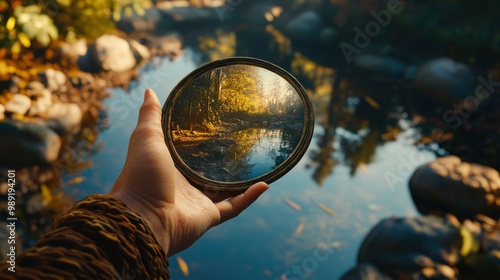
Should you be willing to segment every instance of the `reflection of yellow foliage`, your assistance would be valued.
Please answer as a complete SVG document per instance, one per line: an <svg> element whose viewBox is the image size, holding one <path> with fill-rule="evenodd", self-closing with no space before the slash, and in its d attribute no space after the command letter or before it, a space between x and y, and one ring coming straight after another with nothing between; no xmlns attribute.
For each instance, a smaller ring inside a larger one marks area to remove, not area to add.
<svg viewBox="0 0 500 280"><path fill-rule="evenodd" d="M332 85L335 76L335 72L333 68L325 67L320 65L297 52L294 57L291 63L291 68L292 74L297 75L302 75L306 77L311 80L313 84L315 89L314 91L315 95L323 96L324 95L330 95L333 91Z"/></svg>
<svg viewBox="0 0 500 280"><path fill-rule="evenodd" d="M231 32L227 33L220 31L216 31L215 37L209 36L201 36L199 39L199 49L205 53L212 61L228 57L235 56L236 52L236 36L235 32Z"/></svg>
<svg viewBox="0 0 500 280"><path fill-rule="evenodd" d="M270 34L273 36L275 42L278 46L278 47L280 54L282 54L286 55L291 53L291 40L278 30L273 26L269 24L270 25L267 25L265 30ZM275 43L271 43L270 49L273 49Z"/></svg>

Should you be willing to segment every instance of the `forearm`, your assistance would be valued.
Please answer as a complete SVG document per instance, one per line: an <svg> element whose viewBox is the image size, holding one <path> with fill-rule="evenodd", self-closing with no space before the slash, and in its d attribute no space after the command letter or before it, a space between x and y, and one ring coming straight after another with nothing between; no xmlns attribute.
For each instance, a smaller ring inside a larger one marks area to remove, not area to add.
<svg viewBox="0 0 500 280"><path fill-rule="evenodd" d="M169 279L167 256L142 218L135 213L122 202L108 195L93 195L77 203L66 213L57 218L52 229L46 234L32 247L23 253L17 258L15 272L7 271L8 263L1 264L1 274L9 279L50 279L54 278L69 279Z"/></svg>

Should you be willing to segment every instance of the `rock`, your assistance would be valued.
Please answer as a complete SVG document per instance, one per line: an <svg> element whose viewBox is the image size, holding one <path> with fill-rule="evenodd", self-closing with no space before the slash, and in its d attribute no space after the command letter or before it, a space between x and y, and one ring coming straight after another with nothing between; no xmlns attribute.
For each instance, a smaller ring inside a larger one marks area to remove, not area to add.
<svg viewBox="0 0 500 280"><path fill-rule="evenodd" d="M92 75L92 74L81 72L75 76L70 78L70 81L73 86L76 87L80 88L86 86L91 85L96 83L94 78Z"/></svg>
<svg viewBox="0 0 500 280"><path fill-rule="evenodd" d="M89 50L92 54L93 59L96 64L96 66L105 71L110 71L119 73L128 71L134 68L136 64L136 60L130 44L126 40L114 35L102 35L90 46Z"/></svg>
<svg viewBox="0 0 500 280"><path fill-rule="evenodd" d="M392 76L403 76L406 70L406 65L402 62L396 59L390 57L370 55L371 54L361 54L353 57L353 66L361 70L369 72L374 74Z"/></svg>
<svg viewBox="0 0 500 280"><path fill-rule="evenodd" d="M129 42L132 49L132 51L136 60L136 64L140 64L141 62L150 58L151 54L148 48L138 42L134 40L130 40Z"/></svg>
<svg viewBox="0 0 500 280"><path fill-rule="evenodd" d="M43 89L45 90L40 91L40 95L32 102L32 105L28 113L29 116L39 116L44 114L50 108L52 104L52 100L50 91L47 89Z"/></svg>
<svg viewBox="0 0 500 280"><path fill-rule="evenodd" d="M450 274L449 268L454 267L460 260L460 251L462 244L462 237L460 228L454 225L446 219L433 216L423 216L425 217L405 218L387 218L378 223L368 234L365 238L359 250L358 257L358 263L373 263L388 275L392 276L402 273L408 274L419 273L425 269L431 270L434 269L436 273L446 274ZM441 279L455 279L446 277Z"/></svg>
<svg viewBox="0 0 500 280"><path fill-rule="evenodd" d="M500 217L500 203L497 201L500 193L500 180L499 173L494 169L484 166L462 162L458 157L452 156L440 158L428 164L423 165L416 169L409 182L411 194L418 210L423 214L427 214L431 213L439 215L444 215L449 212L460 219L472 218L479 214L483 214L496 219Z"/></svg>
<svg viewBox="0 0 500 280"><path fill-rule="evenodd" d="M415 81L417 87L425 94L446 106L450 106L454 103L462 100L469 96L475 96L475 87L478 83L474 75L467 65L453 60L449 58L440 58L438 59L432 60L424 64L417 73Z"/></svg>
<svg viewBox="0 0 500 280"><path fill-rule="evenodd" d="M44 84L38 81L32 81L28 83L26 87L26 90L31 92L35 92L35 93L40 91L46 88Z"/></svg>
<svg viewBox="0 0 500 280"><path fill-rule="evenodd" d="M320 41L322 45L327 46L334 46L338 41L338 32L332 27L328 27L321 30L320 37Z"/></svg>
<svg viewBox="0 0 500 280"><path fill-rule="evenodd" d="M36 214L42 213L44 209L45 205L44 200L41 194L37 193L37 194L32 195L28 201L26 209L26 212L31 215Z"/></svg>
<svg viewBox="0 0 500 280"><path fill-rule="evenodd" d="M155 37L150 40L150 43L156 51L155 55L174 57L182 53L183 43L179 35L175 34L170 34L168 35Z"/></svg>
<svg viewBox="0 0 500 280"><path fill-rule="evenodd" d="M266 13L269 13L276 4L271 1L254 1L254 3L242 3L239 5L245 5L244 7L240 6L231 10L230 5L226 6L227 10L223 7L218 8L219 16L221 21L230 21L234 19L247 24L254 25L264 26L270 23L265 17ZM273 24L275 27L275 23L273 20Z"/></svg>
<svg viewBox="0 0 500 280"><path fill-rule="evenodd" d="M77 58L77 57L85 55L88 49L87 43L85 39L80 39L73 43L74 44L68 43L63 43L59 48L59 52L64 56L72 58Z"/></svg>
<svg viewBox="0 0 500 280"><path fill-rule="evenodd" d="M286 25L285 30L292 40L301 42L312 43L318 42L320 38L320 34L323 27L323 24L320 16L315 12L310 10L304 12L293 19Z"/></svg>
<svg viewBox="0 0 500 280"><path fill-rule="evenodd" d="M473 255L467 259L466 265L471 275L467 275L470 277L465 277L462 279L500 279L500 232L496 231L483 235L481 243L481 248L478 254Z"/></svg>
<svg viewBox="0 0 500 280"><path fill-rule="evenodd" d="M160 10L162 17L165 17L164 22L168 22L170 20L174 25L191 26L198 26L202 24L208 24L219 23L223 20L219 16L220 12L216 8L186 7L173 7L175 8L161 9Z"/></svg>
<svg viewBox="0 0 500 280"><path fill-rule="evenodd" d="M9 91L13 93L18 93L20 90L20 85L22 81L23 80L19 77L15 75L13 75L10 79Z"/></svg>
<svg viewBox="0 0 500 280"><path fill-rule="evenodd" d="M366 263L363 263L346 272L340 279L343 280L390 280L393 279L386 275L375 267L374 265Z"/></svg>
<svg viewBox="0 0 500 280"><path fill-rule="evenodd" d="M64 92L67 90L66 83L67 79L65 74L63 72L50 68L45 71L46 72L39 73L39 77L42 81L43 84L51 91L57 91Z"/></svg>
<svg viewBox="0 0 500 280"><path fill-rule="evenodd" d="M71 103L54 103L48 110L45 117L47 125L52 129L58 133L61 134L69 133L73 132L78 128L83 116L82 112L80 108L77 104Z"/></svg>
<svg viewBox="0 0 500 280"><path fill-rule="evenodd" d="M61 141L58 135L51 130L42 122L28 122L13 120L8 120L0 122L0 148L0 165L12 167L19 166L24 166L49 163L57 159L61 145Z"/></svg>
<svg viewBox="0 0 500 280"><path fill-rule="evenodd" d="M19 94L15 94L5 105L5 112L22 115L26 114L29 109L31 105L31 99L28 97L24 95Z"/></svg>

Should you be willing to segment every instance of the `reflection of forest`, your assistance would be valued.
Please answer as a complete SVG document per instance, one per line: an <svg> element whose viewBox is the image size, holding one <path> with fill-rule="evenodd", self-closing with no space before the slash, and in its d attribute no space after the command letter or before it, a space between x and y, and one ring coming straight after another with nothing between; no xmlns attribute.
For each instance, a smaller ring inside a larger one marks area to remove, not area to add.
<svg viewBox="0 0 500 280"><path fill-rule="evenodd" d="M264 174L284 161L293 151L300 138L304 121L304 112L300 98L293 87L284 79L268 70L253 66L241 65L233 65L214 69L199 76L186 86L177 100L172 118L172 136L177 152L190 167L208 178L221 181L240 181ZM257 144L264 139L277 143L276 147L263 152L262 147L256 150ZM258 163L252 163L252 157L258 154L268 159Z"/></svg>

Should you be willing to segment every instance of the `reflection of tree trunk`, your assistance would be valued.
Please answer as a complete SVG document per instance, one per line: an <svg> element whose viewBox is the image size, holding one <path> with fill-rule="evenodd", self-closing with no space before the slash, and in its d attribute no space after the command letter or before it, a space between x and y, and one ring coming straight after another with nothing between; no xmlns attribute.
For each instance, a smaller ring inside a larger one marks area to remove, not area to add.
<svg viewBox="0 0 500 280"><path fill-rule="evenodd" d="M339 87L341 76L338 76L335 80L330 98L330 101L327 109L326 120L324 127L324 134L320 139L318 144L320 151L312 159L318 163L318 167L313 175L314 180L318 183L319 186L322 186L324 179L333 173L333 168L335 165L335 161L332 154L335 152L334 143L336 138L335 131L338 122L336 121L335 116L338 118L341 114L335 109L343 106L339 106L341 101Z"/></svg>

